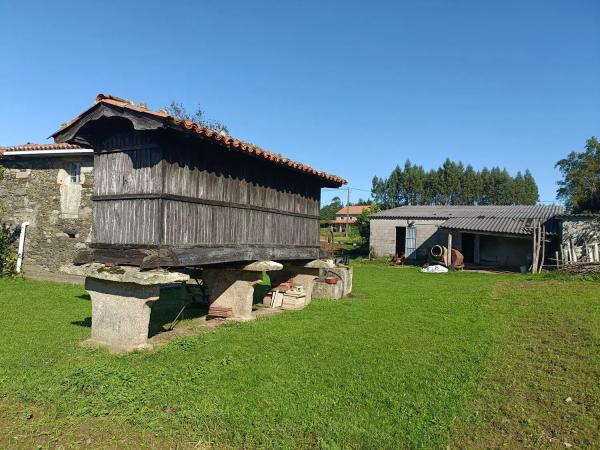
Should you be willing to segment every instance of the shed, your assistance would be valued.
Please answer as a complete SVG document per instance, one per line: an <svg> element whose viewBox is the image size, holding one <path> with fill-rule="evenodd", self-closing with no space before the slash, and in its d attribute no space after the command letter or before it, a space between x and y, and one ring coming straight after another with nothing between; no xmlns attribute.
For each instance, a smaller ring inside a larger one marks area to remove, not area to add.
<svg viewBox="0 0 600 450"><path fill-rule="evenodd" d="M57 143L69 143L94 150L93 224L90 248L82 251L75 258L75 264L94 262L106 264L133 265L143 268L178 267L253 260L308 260L319 258L319 220L320 188L325 187L338 187L346 183L344 179L326 173L189 121L176 119L163 111L152 111L142 104L136 104L118 97L100 94L92 106L52 135Z"/></svg>
<svg viewBox="0 0 600 450"><path fill-rule="evenodd" d="M546 256L553 255L560 245L560 227L557 217L564 212L564 207L556 205L503 205L453 206L436 205L432 206L403 206L383 211L371 216L370 235L370 246L374 256L385 257L402 252L411 260L425 260L431 247L437 244L446 245L448 241L448 234L452 234L453 247L462 251L466 263L479 266L518 267L531 265L533 258L533 244L534 228L539 225L544 227L546 239Z"/></svg>

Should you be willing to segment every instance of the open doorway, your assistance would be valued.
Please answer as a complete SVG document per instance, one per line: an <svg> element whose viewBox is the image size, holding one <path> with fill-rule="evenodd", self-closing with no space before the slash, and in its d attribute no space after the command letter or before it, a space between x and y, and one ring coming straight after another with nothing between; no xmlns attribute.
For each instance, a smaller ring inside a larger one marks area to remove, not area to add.
<svg viewBox="0 0 600 450"><path fill-rule="evenodd" d="M406 227L396 227L396 237L395 254L398 255L402 254L406 255Z"/></svg>
<svg viewBox="0 0 600 450"><path fill-rule="evenodd" d="M461 239L462 241L462 251L464 258L464 263L474 263L475 238L474 234L468 233L462 233Z"/></svg>

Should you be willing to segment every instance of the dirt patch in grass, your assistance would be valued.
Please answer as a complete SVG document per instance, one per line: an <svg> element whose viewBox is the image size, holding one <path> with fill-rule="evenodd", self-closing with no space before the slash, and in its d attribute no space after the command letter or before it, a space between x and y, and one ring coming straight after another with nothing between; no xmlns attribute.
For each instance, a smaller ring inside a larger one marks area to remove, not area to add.
<svg viewBox="0 0 600 450"><path fill-rule="evenodd" d="M457 425L454 446L461 448L540 448L595 447L600 441L600 360L598 356L600 349L600 312L599 308L600 286L582 282L572 283L545 281L524 281L498 283L492 292L494 300L491 305L502 322L499 346L480 385L476 399L472 403L468 416Z"/></svg>

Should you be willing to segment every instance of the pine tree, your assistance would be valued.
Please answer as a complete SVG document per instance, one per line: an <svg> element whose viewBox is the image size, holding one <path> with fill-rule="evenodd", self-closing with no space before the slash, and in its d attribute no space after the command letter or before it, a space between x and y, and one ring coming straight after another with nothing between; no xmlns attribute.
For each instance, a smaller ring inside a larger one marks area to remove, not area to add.
<svg viewBox="0 0 600 450"><path fill-rule="evenodd" d="M537 184L531 172L527 169L524 176L524 192L527 194L522 197L523 204L528 205L535 205L539 200L539 192Z"/></svg>

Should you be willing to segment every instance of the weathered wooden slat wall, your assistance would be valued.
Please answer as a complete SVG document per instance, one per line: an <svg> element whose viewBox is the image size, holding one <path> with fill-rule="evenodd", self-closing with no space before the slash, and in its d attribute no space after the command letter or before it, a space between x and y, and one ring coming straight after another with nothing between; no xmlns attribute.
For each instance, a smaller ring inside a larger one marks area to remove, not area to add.
<svg viewBox="0 0 600 450"><path fill-rule="evenodd" d="M130 245L128 244L157 245L161 242L159 228L161 216L161 199L137 199L133 200L93 201L93 243Z"/></svg>
<svg viewBox="0 0 600 450"><path fill-rule="evenodd" d="M261 244L313 246L319 246L319 219L314 219L257 210L192 203L183 201L163 200L164 204L163 228L164 234L162 242L167 245L214 244Z"/></svg>
<svg viewBox="0 0 600 450"><path fill-rule="evenodd" d="M98 145L95 156L95 171L93 245L156 246L171 248L183 248L198 247L198 258L192 253L177 254L187 263L207 263L272 255L282 259L311 258L318 254L320 185L318 180L268 162L196 140L185 140L150 132L129 131L114 136Z"/></svg>
<svg viewBox="0 0 600 450"><path fill-rule="evenodd" d="M190 148L173 148L165 149L166 162L164 176L164 192L187 197L239 203L291 212L319 216L320 187L308 177L265 161L206 145L197 145Z"/></svg>

